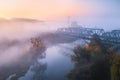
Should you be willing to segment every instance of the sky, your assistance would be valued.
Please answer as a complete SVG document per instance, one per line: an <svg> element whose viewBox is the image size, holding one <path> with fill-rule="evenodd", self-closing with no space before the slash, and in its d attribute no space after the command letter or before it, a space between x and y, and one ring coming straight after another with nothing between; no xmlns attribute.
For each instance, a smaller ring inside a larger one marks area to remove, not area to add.
<svg viewBox="0 0 120 80"><path fill-rule="evenodd" d="M89 17L112 17L116 18L120 17L120 11L119 9L120 5L120 1L118 0L0 0L0 17L3 18L12 18L16 17L23 18L32 18L41 19L45 19L60 18L68 16L72 16Z"/></svg>

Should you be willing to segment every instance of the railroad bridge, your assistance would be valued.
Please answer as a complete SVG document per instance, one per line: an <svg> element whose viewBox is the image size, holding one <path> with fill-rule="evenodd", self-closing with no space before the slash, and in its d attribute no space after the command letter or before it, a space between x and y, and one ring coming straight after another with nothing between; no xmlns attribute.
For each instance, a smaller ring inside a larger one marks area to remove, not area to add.
<svg viewBox="0 0 120 80"><path fill-rule="evenodd" d="M104 46L108 46L114 48L119 48L120 46L120 30L113 30L108 32L103 29L94 28L90 28L76 27L71 27L69 28L62 28L57 30L57 32L61 32L65 34L63 35L69 35L67 36L75 37L87 40L89 40L93 38L93 35L96 35L94 34L98 35L99 40L100 38L101 44L102 42Z"/></svg>

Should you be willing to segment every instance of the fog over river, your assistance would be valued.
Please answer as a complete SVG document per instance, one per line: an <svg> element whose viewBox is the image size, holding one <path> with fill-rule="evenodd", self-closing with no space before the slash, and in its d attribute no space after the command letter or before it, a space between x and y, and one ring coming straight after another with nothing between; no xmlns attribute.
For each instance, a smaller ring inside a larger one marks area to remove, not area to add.
<svg viewBox="0 0 120 80"><path fill-rule="evenodd" d="M10 68L11 69L10 74L11 75L4 73L1 75L9 75L8 78L8 80L14 76L16 76L16 73L12 74L12 69L14 69L14 65L17 66L21 66L20 69L25 65L28 65L28 63L24 63L26 60L26 55L29 55L34 52L31 51L31 44L30 40L32 37L36 37L43 33L52 32L53 32L59 28L64 27L69 27L67 23L63 21L57 22L46 22L48 21L42 22L27 22L21 21L23 22L17 21L12 20L10 21L1 22L0 25L0 70L4 71L5 68L6 70ZM21 72L25 74L20 77L19 76L19 80L59 80L66 80L67 78L65 77L68 72L73 68L74 64L71 60L70 57L72 53L73 55L73 48L77 45L82 43L83 46L86 46L85 45L84 41L78 40L67 43L60 43L47 47L47 49L41 53L42 55L42 59L41 57L36 60L33 64L27 67L28 70ZM81 25L84 27L90 27L95 28L96 25L100 25L97 27L101 28L105 28L105 30L109 30L118 28L119 24L114 23L112 24L104 24L104 26L101 22L101 25L97 24L92 24L81 22L83 21L75 20ZM17 68L15 72L19 72L19 67L17 71ZM111 27L112 26L117 26L115 27ZM107 27L109 26L112 28ZM48 44L44 45L47 46L47 45ZM8 67L3 67L6 66ZM102 27L99 27L100 26Z"/></svg>

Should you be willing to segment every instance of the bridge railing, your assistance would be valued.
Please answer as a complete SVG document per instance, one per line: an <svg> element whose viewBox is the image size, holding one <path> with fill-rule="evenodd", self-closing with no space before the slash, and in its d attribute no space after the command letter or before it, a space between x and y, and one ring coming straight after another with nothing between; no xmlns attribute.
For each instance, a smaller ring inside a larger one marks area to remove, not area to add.
<svg viewBox="0 0 120 80"><path fill-rule="evenodd" d="M91 39L94 34L97 34L100 38L103 43L114 44L120 44L120 30L113 30L110 32L105 32L104 29L89 28L85 28L81 27L83 28L79 27L81 28L64 28L57 30L64 33L66 34L66 35L78 37L84 39Z"/></svg>

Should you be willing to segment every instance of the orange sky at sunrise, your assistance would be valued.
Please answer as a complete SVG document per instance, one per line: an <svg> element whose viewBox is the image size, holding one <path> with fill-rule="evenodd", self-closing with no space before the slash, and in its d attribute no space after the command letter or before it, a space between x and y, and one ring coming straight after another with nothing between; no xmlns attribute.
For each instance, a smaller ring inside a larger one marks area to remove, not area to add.
<svg viewBox="0 0 120 80"><path fill-rule="evenodd" d="M34 18L43 19L56 18L68 16L71 16L79 14L79 15L90 14L90 12L94 12L91 6L92 4L91 5L84 2L82 2L78 4L76 1L72 0L63 0L65 1L59 0L0 0L0 17L11 18L17 17L28 18ZM87 8L88 6L89 8L89 9Z"/></svg>

